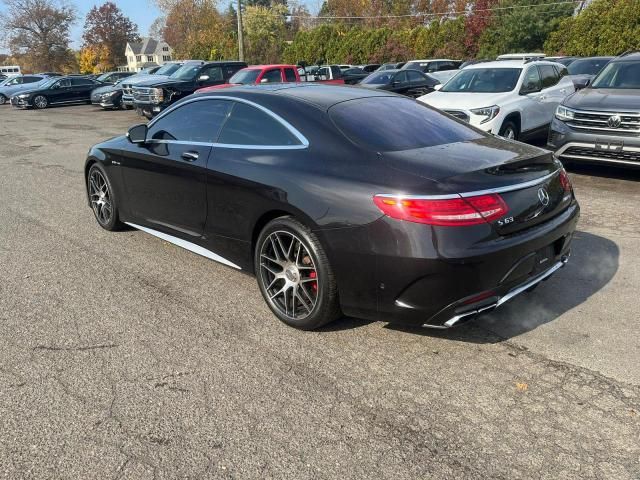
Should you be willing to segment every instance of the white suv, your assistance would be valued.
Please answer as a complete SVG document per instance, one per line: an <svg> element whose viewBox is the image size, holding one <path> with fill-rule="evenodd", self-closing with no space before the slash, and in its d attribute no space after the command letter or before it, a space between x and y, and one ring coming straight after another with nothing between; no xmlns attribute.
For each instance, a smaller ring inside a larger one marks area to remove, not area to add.
<svg viewBox="0 0 640 480"><path fill-rule="evenodd" d="M569 95L576 90L570 78L563 78L562 65L547 61L507 61L503 60L470 65L461 70L437 91L418 98L418 100L444 111L485 131L512 139L529 139L533 137L546 137L557 106Z"/></svg>

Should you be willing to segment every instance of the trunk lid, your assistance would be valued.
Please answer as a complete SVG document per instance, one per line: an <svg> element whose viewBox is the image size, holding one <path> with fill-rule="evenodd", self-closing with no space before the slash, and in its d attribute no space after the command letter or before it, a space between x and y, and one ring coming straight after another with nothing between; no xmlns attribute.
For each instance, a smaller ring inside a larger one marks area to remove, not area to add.
<svg viewBox="0 0 640 480"><path fill-rule="evenodd" d="M508 235L544 222L554 217L563 211L571 204L572 194L565 190L560 178L561 165L554 158L551 152L534 147L493 137L484 137L475 141L449 144L401 152L387 152L383 155L389 167L436 181L438 185L437 194L458 194L464 197L495 193L501 196L508 208L507 214L491 223L498 235ZM407 194L421 195L425 192L403 192Z"/></svg>

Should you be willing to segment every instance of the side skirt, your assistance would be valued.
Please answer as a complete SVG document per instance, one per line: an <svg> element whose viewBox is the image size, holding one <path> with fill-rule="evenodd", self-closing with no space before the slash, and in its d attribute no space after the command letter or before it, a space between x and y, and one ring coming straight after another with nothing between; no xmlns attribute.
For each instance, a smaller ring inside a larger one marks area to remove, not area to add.
<svg viewBox="0 0 640 480"><path fill-rule="evenodd" d="M226 259L198 245L180 238L155 230L132 223L128 222L125 222L127 225L157 237L168 242L202 256L236 269L241 270L241 267Z"/></svg>

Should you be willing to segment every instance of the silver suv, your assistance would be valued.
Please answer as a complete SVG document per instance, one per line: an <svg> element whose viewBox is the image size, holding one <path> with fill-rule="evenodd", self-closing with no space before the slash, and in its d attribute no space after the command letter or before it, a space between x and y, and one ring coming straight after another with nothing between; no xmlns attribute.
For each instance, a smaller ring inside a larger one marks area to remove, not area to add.
<svg viewBox="0 0 640 480"><path fill-rule="evenodd" d="M598 74L588 87L568 97L558 106L549 132L548 145L563 162L605 163L620 166L640 168L640 52L630 52L615 58Z"/></svg>

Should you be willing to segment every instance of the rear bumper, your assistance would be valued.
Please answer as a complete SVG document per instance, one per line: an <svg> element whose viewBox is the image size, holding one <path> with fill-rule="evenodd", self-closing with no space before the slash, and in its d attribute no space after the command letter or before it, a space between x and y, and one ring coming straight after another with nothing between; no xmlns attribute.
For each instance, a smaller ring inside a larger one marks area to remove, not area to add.
<svg viewBox="0 0 640 480"><path fill-rule="evenodd" d="M493 309L538 283L545 280L565 264L570 254L571 244L580 214L579 204L574 200L566 210L548 221L522 231L498 238L492 238L491 226L465 227L465 230L432 227L383 217L359 232L349 229L344 232L324 232L330 243L341 248L330 255L338 283L342 309L346 315L399 324L448 328L470 319L479 313Z"/></svg>
<svg viewBox="0 0 640 480"><path fill-rule="evenodd" d="M627 167L640 168L640 137L634 135L624 134L616 135L608 132L598 133L592 133L584 131L579 131L572 129L559 120L554 119L550 128L548 140L548 147L555 151L557 157L562 161L580 163L602 163Z"/></svg>

